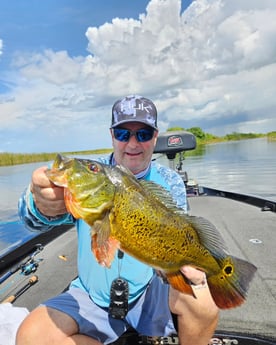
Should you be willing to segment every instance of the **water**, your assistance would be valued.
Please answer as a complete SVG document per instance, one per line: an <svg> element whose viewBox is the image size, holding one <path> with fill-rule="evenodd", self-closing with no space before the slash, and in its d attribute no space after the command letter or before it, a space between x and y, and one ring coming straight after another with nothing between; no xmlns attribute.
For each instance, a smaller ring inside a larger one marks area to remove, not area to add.
<svg viewBox="0 0 276 345"><path fill-rule="evenodd" d="M270 142L264 139L255 139L233 142L226 142L208 145L196 152L196 155L191 156L187 156L183 163L183 170L187 171L189 178L196 180L200 185L239 193L255 195L276 201L276 142ZM48 163L34 163L9 167L0 167L0 257L6 251L35 235L27 230L18 222L17 211L17 202L22 192L29 183L32 172L35 168ZM163 157L157 159L161 163L168 165L168 161ZM95 156L89 156L89 158L95 158Z"/></svg>
<svg viewBox="0 0 276 345"><path fill-rule="evenodd" d="M231 142L224 142L205 146L203 151L200 155L187 157L183 164L183 170L187 171L189 178L195 179L199 184L213 188L234 192L253 195L276 201L276 142L269 141L265 138L255 139Z"/></svg>

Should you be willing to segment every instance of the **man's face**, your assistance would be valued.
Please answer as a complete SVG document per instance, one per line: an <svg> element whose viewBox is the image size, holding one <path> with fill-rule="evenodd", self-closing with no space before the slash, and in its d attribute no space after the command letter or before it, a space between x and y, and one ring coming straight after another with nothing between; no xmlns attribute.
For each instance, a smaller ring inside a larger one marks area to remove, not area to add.
<svg viewBox="0 0 276 345"><path fill-rule="evenodd" d="M111 129L112 140L114 151L114 157L117 164L120 164L129 169L132 173L136 174L146 169L150 162L152 157L153 152L156 142L158 134L158 131L154 131L153 139L145 142L138 142L134 135L131 136L128 142L122 142L114 138L113 130ZM144 128L148 128L147 126L141 123L136 122L132 122L121 125L120 128L124 128L129 130L134 131Z"/></svg>

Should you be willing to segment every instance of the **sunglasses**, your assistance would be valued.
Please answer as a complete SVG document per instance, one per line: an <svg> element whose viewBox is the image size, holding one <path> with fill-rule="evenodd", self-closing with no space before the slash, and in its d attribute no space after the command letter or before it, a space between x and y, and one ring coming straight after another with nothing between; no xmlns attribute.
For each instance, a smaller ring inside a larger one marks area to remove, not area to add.
<svg viewBox="0 0 276 345"><path fill-rule="evenodd" d="M115 139L122 142L128 142L133 135L134 135L137 141L140 142L146 142L152 139L155 131L153 128L145 128L134 131L122 128L114 128L113 131Z"/></svg>

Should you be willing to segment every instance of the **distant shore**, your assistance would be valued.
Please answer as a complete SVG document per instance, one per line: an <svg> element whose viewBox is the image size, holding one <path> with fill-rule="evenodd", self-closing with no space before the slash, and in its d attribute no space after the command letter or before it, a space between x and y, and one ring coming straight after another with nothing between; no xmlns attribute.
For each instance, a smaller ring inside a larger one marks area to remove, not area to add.
<svg viewBox="0 0 276 345"><path fill-rule="evenodd" d="M71 155L69 156L78 155L106 154L112 152L112 149L98 149L96 150L77 151L71 152L64 152L42 153L11 153L3 152L5 153L0 153L0 166L8 166L24 164L39 162L45 162L52 161L56 157L57 153L61 153L65 155Z"/></svg>
<svg viewBox="0 0 276 345"><path fill-rule="evenodd" d="M73 156L80 155L97 155L107 154L112 152L112 148L108 149L101 149L81 151L65 152L39 153L18 153L0 152L0 166L8 166L24 164L39 162L45 162L52 161L56 157L57 153L61 153L65 155ZM198 149L201 146L215 143L220 142L234 140L241 140L254 139L260 137L267 137L267 140L276 141L276 131L265 134L239 133L235 133L229 134L223 137L219 137L211 135L202 131L198 126L189 130L187 130L193 133L196 137ZM191 155L196 154L196 150L191 151L187 152L187 155ZM183 128L175 128L169 130L183 130Z"/></svg>

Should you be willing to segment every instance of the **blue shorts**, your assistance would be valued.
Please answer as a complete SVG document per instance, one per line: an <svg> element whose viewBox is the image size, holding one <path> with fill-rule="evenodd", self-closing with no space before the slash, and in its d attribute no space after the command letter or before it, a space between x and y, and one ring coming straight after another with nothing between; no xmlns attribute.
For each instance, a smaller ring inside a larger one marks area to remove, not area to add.
<svg viewBox="0 0 276 345"><path fill-rule="evenodd" d="M70 289L64 293L45 302L43 305L56 309L65 313L72 317L77 323L79 327L79 333L87 335L105 344L112 343L124 333L130 326L137 330L138 333L148 336L168 336L173 333L176 333L168 303L169 285L163 283L156 275L145 291L130 307L127 316L122 320L114 319L108 315L108 309L100 307L93 302L89 296L84 290L75 287Z"/></svg>

